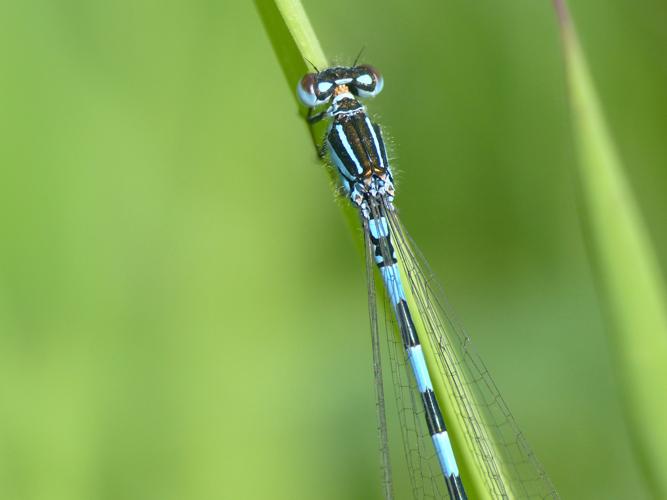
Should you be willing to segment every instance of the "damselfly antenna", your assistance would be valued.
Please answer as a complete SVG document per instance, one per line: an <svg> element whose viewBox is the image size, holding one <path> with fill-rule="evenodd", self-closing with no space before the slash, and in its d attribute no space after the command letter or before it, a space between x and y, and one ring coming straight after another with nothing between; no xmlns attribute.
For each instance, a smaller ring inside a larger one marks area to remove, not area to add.
<svg viewBox="0 0 667 500"><path fill-rule="evenodd" d="M309 60L309 59L304 57L304 60L309 64L312 66L316 73L319 73L319 70L316 65Z"/></svg>
<svg viewBox="0 0 667 500"><path fill-rule="evenodd" d="M352 62L352 67L356 66L359 60L365 49L365 46L362 46L353 63Z"/></svg>

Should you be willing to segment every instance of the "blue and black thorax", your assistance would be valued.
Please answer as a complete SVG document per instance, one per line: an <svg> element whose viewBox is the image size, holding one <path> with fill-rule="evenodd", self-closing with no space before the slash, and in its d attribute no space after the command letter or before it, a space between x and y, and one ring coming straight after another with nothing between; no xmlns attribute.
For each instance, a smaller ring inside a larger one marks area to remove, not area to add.
<svg viewBox="0 0 667 500"><path fill-rule="evenodd" d="M384 142L381 131L379 126L370 120L363 105L349 93L342 93L334 99L332 114L333 118L327 136L327 141L332 160L346 183L365 182L375 176L383 180L391 175Z"/></svg>
<svg viewBox="0 0 667 500"><path fill-rule="evenodd" d="M363 215L368 219L369 213L369 197L380 198L390 207L394 194L394 186L384 141L380 127L369 118L364 105L360 102L359 98L376 96L383 88L383 80L377 71L370 66L363 65L349 68L343 67L334 67L321 72L306 75L299 84L298 93L302 101L311 109L322 104L329 104L326 110L309 118L312 123L324 118L332 118L325 139L332 163L338 170L343 188L352 202L360 207Z"/></svg>

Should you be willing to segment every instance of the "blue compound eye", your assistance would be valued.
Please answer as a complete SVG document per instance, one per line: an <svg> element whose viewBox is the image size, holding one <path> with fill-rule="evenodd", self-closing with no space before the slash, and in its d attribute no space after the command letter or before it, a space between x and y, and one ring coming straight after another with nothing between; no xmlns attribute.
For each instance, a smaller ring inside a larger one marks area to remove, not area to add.
<svg viewBox="0 0 667 500"><path fill-rule="evenodd" d="M307 73L301 80L297 86L297 92L298 96L303 103L305 105L309 107L317 106L317 97L315 93L316 74L312 73Z"/></svg>
<svg viewBox="0 0 667 500"><path fill-rule="evenodd" d="M297 93L301 101L308 107L314 107L325 103L330 97L333 90L334 84L328 81L318 81L318 74L313 73L309 73L302 78L297 87Z"/></svg>
<svg viewBox="0 0 667 500"><path fill-rule="evenodd" d="M384 83L381 74L373 67L369 65L363 65L356 68L359 72L359 74L354 80L354 85L360 97L373 97L381 92Z"/></svg>

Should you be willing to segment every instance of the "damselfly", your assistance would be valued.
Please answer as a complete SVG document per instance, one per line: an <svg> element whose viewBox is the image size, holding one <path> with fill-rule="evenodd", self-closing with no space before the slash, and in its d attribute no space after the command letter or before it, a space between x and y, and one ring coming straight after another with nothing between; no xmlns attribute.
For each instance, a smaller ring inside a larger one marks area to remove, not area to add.
<svg viewBox="0 0 667 500"><path fill-rule="evenodd" d="M527 444L483 363L472 350L467 336L446 311L440 290L434 281L426 263L400 222L394 203L395 186L381 129L369 117L360 99L377 95L383 89L383 77L368 64L350 67L334 67L305 75L297 87L299 99L309 108L309 123L330 119L325 145L346 196L358 208L365 240L370 315L385 495L393 499L381 362L379 310L389 316L389 345L395 394L398 399L404 449L415 497L465 499L468 491L491 498L558 498L554 488ZM379 268L389 304L386 308L376 301L374 267ZM430 374L437 371L444 384L434 388ZM460 473L459 464L463 464L468 475ZM390 350L397 343L402 344L399 350ZM319 113L311 115L312 110L322 107ZM452 439L458 452L453 452Z"/></svg>

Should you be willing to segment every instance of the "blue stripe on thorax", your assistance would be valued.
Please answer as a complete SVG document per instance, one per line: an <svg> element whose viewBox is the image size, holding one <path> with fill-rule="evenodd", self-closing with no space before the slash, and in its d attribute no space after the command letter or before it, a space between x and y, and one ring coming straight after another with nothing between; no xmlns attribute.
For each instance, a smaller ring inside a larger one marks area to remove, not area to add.
<svg viewBox="0 0 667 500"><path fill-rule="evenodd" d="M357 175L363 174L363 169L359 160L355 154L349 142L342 125L336 124L334 127L343 146L353 163L357 173Z"/></svg>
<svg viewBox="0 0 667 500"><path fill-rule="evenodd" d="M351 181L355 181L355 177L349 173L342 160L338 155L333 147L329 146L329 153L332 161L342 179L347 179Z"/></svg>

